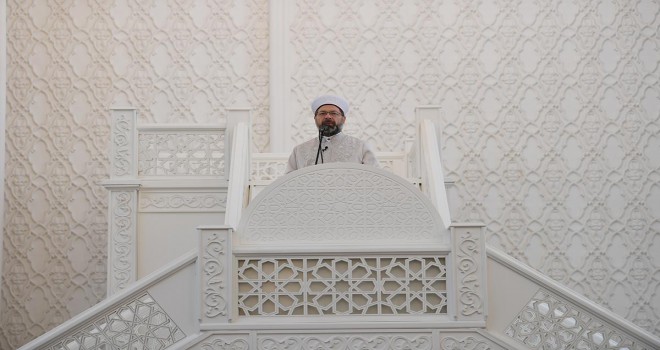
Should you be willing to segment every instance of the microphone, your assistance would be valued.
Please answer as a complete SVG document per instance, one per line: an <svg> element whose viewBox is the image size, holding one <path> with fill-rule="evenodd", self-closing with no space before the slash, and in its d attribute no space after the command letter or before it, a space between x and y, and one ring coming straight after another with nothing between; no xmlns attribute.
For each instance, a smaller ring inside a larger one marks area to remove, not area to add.
<svg viewBox="0 0 660 350"><path fill-rule="evenodd" d="M320 134L324 135L330 131L331 129L331 127L327 125L321 125L319 128L319 130Z"/></svg>

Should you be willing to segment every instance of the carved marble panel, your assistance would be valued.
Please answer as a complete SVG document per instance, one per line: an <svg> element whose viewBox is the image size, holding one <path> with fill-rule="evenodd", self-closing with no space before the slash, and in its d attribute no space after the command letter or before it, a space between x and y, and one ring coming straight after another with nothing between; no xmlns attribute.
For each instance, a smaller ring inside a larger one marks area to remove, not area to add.
<svg viewBox="0 0 660 350"><path fill-rule="evenodd" d="M335 331L321 333L309 332L277 334L268 334L268 332L255 332L257 345L252 345L249 335L229 334L213 334L192 348L196 350L226 350L233 349L248 350L252 349L285 350L321 349L344 350L352 350L356 349L367 350L428 350L432 349L449 350L506 350L503 347L477 333L469 332L441 332L439 338L439 344L434 344L434 337L433 333L413 332L384 332L373 331L360 333Z"/></svg>
<svg viewBox="0 0 660 350"><path fill-rule="evenodd" d="M125 288L137 279L137 258L136 254L137 248L137 186L133 189L126 188L122 189L111 190L110 195L109 231L108 252L108 295L112 295L118 291Z"/></svg>
<svg viewBox="0 0 660 350"><path fill-rule="evenodd" d="M213 334L197 344L189 348L191 350L246 350L255 349L255 347L250 345L251 343L249 334L231 333L233 334Z"/></svg>
<svg viewBox="0 0 660 350"><path fill-rule="evenodd" d="M383 256L368 257L333 257L325 256L274 258L239 258L237 263L238 293L238 316L294 316L379 315L398 315L421 314L442 315L447 313L447 271L444 257L414 256Z"/></svg>
<svg viewBox="0 0 660 350"><path fill-rule="evenodd" d="M367 243L375 241L417 243L428 242L441 243L449 239L435 208L421 192L405 180L381 169L361 165L345 164L326 164L299 170L281 178L259 194L246 210L238 231L242 243L284 242L288 241L305 242L336 242L359 241Z"/></svg>
<svg viewBox="0 0 660 350"><path fill-rule="evenodd" d="M111 114L112 122L110 156L111 171L110 177L114 179L133 178L137 175L137 169L136 160L137 155L135 147L136 143L136 131L137 117L135 109L118 110L113 110Z"/></svg>
<svg viewBox="0 0 660 350"><path fill-rule="evenodd" d="M299 335L285 334L259 335L257 341L257 349L288 350L319 349L359 349L370 350L393 349L428 350L433 349L432 335L428 333L413 332L409 333L399 333L395 332L381 333L376 332L364 334L334 334L320 333Z"/></svg>
<svg viewBox="0 0 660 350"><path fill-rule="evenodd" d="M182 191L171 191L165 192L144 190L140 192L139 201L139 212L224 212L226 207L227 194L218 192L214 189L207 191L200 192Z"/></svg>
<svg viewBox="0 0 660 350"><path fill-rule="evenodd" d="M162 308L147 292L146 294L120 305L101 317L91 320L72 333L63 335L52 344L42 349L49 350L77 349L82 350L111 349L165 349L185 338L185 334Z"/></svg>
<svg viewBox="0 0 660 350"><path fill-rule="evenodd" d="M179 176L214 176L225 177L225 132L177 131L167 131L140 131L138 135L138 175L148 177Z"/></svg>
<svg viewBox="0 0 660 350"><path fill-rule="evenodd" d="M633 338L605 322L587 310L584 310L548 291L540 289L519 313L505 330L505 334L531 349L607 349L630 350L650 350L653 348L638 339Z"/></svg>
<svg viewBox="0 0 660 350"><path fill-rule="evenodd" d="M250 180L255 181L259 183L264 182L271 182L285 174L288 154L260 154L252 157ZM405 156L403 153L393 156L389 154L385 155L377 152L377 157L381 168L403 177L407 177L405 160Z"/></svg>
<svg viewBox="0 0 660 350"><path fill-rule="evenodd" d="M443 350L509 350L492 341L477 333L463 333L441 332L440 349Z"/></svg>
<svg viewBox="0 0 660 350"><path fill-rule="evenodd" d="M201 311L201 319L202 329L206 324L213 323L226 323L231 319L233 310L231 293L232 285L231 277L233 274L231 260L231 230L202 229L200 232L200 245L199 258L201 271L200 272L201 303L200 307Z"/></svg>
<svg viewBox="0 0 660 350"><path fill-rule="evenodd" d="M271 157L260 159L256 159L253 156L250 166L251 173L250 178L251 181L267 181L271 182L285 174L288 154L282 154L278 158Z"/></svg>
<svg viewBox="0 0 660 350"><path fill-rule="evenodd" d="M458 320L478 320L485 321L486 317L487 285L485 257L486 256L484 239L482 226L460 226L458 227L452 227L452 247L454 286L454 294L456 302L456 316Z"/></svg>

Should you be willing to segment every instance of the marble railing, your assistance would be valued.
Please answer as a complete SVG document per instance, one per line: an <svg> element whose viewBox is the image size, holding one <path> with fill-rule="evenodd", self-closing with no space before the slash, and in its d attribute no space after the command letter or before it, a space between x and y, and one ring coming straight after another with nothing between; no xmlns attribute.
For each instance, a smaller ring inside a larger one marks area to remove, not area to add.
<svg viewBox="0 0 660 350"><path fill-rule="evenodd" d="M396 155L412 176L402 177L391 171L354 164L326 164L267 179L269 185L248 202L247 190L250 156L243 146L249 145L249 124L238 119L231 126L217 129L225 134L225 147L233 149L231 164L208 179L227 187L227 210L222 224L200 222L197 231L183 236L194 248L137 280L136 236L125 233L144 228L136 222L149 220L141 203L152 190L187 191L209 185L196 176L197 187L186 182L185 175L176 174L177 164L193 164L186 160L168 164L157 161L168 157L150 155L153 164L139 171L139 127L135 127L135 113L130 111L115 111L116 116L129 116L134 132L113 139L135 145L132 152L116 145L113 151L119 168L128 160L127 171L105 183L111 194L110 212L113 256L111 278L134 276L119 283L111 296L20 349L74 349L87 350L103 348L188 349L427 349L594 349L647 350L660 348L660 339L501 252L486 247L481 224L451 224L448 229L442 213L442 192L426 183L439 178L439 163L425 168L422 162L439 162L438 154L433 151L433 124L420 119L421 130L427 130L426 139L406 155ZM153 210L160 218L186 215L186 205L176 205L172 211ZM173 131L167 128L151 127L142 130L156 133ZM157 236L147 248L163 247ZM133 266L132 275L115 267ZM157 177L166 173L178 181ZM149 149L154 142L149 141L140 146ZM148 231L160 230L153 222ZM150 135L143 140L162 139Z"/></svg>
<svg viewBox="0 0 660 350"><path fill-rule="evenodd" d="M113 294L150 273L194 247L195 227L201 224L224 224L230 171L229 156L232 152L232 135L239 124L249 122L249 110L235 109L229 111L226 123L215 125L183 125L139 124L136 109L112 109L110 152L110 178L102 183L109 192L108 217L109 236L108 251L108 296Z"/></svg>
<svg viewBox="0 0 660 350"><path fill-rule="evenodd" d="M417 121L417 136L405 143L405 151L391 152L376 151L376 157L381 168L408 180L428 196L439 212L447 229L451 223L451 218L449 204L447 197L446 187L451 186L452 182L446 180L443 174L440 152L439 132L437 122L439 120L440 106L420 106L415 109L415 117ZM249 192L249 199L252 199L276 179L284 175L289 153L252 153L250 157Z"/></svg>
<svg viewBox="0 0 660 350"><path fill-rule="evenodd" d="M586 349L650 350L660 348L660 340L506 255L485 247L482 227L477 224L454 224L447 230L436 208L422 192L408 181L385 170L354 164L326 164L300 170L277 179L241 212L239 226L215 225L199 227L196 249L138 281L23 347L23 349L74 349L87 350L105 348L186 349L303 349L307 348L366 349Z"/></svg>
<svg viewBox="0 0 660 350"><path fill-rule="evenodd" d="M466 330L471 330L470 337L497 350L506 347L473 330L485 330L487 317L485 247L481 225L459 225L446 230L438 212L428 198L407 180L384 170L356 164L326 164L299 170L279 178L255 198L243 212L238 226L200 226L199 252L200 336L185 343L184 348L198 349L237 346L280 349L295 343L301 346L327 346L344 342L389 348L439 349L441 345L465 340ZM440 329L453 330L441 335Z"/></svg>

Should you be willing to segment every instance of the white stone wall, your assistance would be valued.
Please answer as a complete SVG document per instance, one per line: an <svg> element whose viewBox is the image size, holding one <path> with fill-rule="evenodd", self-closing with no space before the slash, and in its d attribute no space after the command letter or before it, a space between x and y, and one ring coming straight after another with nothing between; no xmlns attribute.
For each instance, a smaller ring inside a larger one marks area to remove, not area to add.
<svg viewBox="0 0 660 350"><path fill-rule="evenodd" d="M218 124L228 108L252 106L254 131L268 129L268 3L264 1L129 1L90 1L86 0L40 1L9 0L7 4L7 72L6 197L2 299L0 306L0 349L14 349L98 302L106 295L107 192L98 182L108 178L109 124L111 107L137 107L139 123ZM268 132L254 135L255 149L265 149L268 144Z"/></svg>
<svg viewBox="0 0 660 350"><path fill-rule="evenodd" d="M362 1L296 2L285 21L289 30L283 34L288 62L286 79L271 82L286 87L291 106L284 144L290 146L313 135L307 101L320 92L331 91L348 96L353 103L345 130L376 145L379 150L402 150L405 140L415 135L414 106L428 104L443 106L442 145L446 179L456 182L449 190L454 220L486 222L488 242L656 334L660 329L660 170L659 7L658 1L485 1L393 1L385 3Z"/></svg>
<svg viewBox="0 0 660 350"><path fill-rule="evenodd" d="M97 183L107 177L108 107L129 105L138 108L140 122L211 123L222 117L228 107L253 107L253 149L283 151L314 134L308 100L321 93L333 92L347 96L353 104L345 131L370 141L379 151L402 150L405 140L414 136L414 106L431 104L443 106L442 144L447 178L456 182L450 191L454 219L486 222L489 242L656 334L660 331L660 71L660 7L656 1L589 0L585 1L482 0L304 1L264 0L30 1L8 0L7 5L7 80L5 212L0 320L0 349L17 347L102 299L105 291L106 193ZM269 22L283 24L282 30L270 31Z"/></svg>

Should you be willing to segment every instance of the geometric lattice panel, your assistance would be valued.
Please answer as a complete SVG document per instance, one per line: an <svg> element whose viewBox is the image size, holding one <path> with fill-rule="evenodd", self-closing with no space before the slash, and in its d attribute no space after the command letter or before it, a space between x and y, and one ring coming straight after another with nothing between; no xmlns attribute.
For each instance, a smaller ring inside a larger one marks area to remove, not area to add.
<svg viewBox="0 0 660 350"><path fill-rule="evenodd" d="M118 307L110 313L103 316L83 326L75 333L66 335L46 349L51 350L65 350L120 349L164 349L186 337L183 332L150 295L147 293L139 298Z"/></svg>
<svg viewBox="0 0 660 350"><path fill-rule="evenodd" d="M533 349L614 349L623 350L652 349L650 347L598 319L594 315L582 310L552 294L541 289L533 297L504 331L507 335Z"/></svg>
<svg viewBox="0 0 660 350"><path fill-rule="evenodd" d="M202 176L207 175L224 176L224 165L225 139L224 134L213 134L201 132L139 132L138 174L142 176Z"/></svg>
<svg viewBox="0 0 660 350"><path fill-rule="evenodd" d="M279 258L242 258L238 260L238 313L242 316L363 315L447 314L446 266L444 257L381 256L377 257L301 257Z"/></svg>

